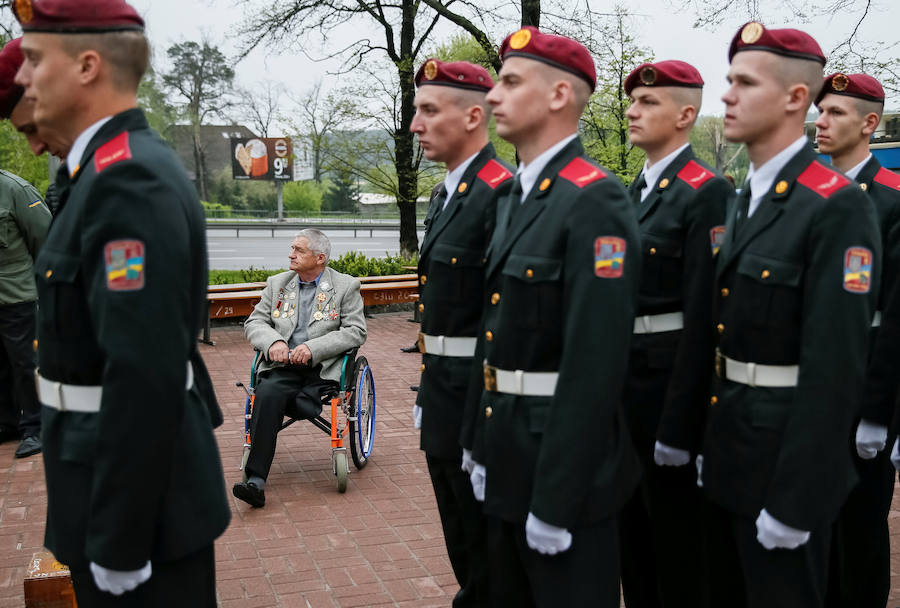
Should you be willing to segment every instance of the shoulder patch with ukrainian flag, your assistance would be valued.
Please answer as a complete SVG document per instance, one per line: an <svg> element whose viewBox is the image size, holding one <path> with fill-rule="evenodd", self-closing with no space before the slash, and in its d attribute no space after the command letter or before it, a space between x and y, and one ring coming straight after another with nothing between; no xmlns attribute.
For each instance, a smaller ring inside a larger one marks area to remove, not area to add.
<svg viewBox="0 0 900 608"><path fill-rule="evenodd" d="M869 293L871 286L872 265L873 257L871 250L867 248L858 246L854 246L847 249L844 256L843 285L845 290L851 293L862 294Z"/></svg>
<svg viewBox="0 0 900 608"><path fill-rule="evenodd" d="M613 236L601 236L596 238L594 246L595 251L594 270L596 276L602 278L618 278L623 276L625 257L627 246L625 240L621 238Z"/></svg>
<svg viewBox="0 0 900 608"><path fill-rule="evenodd" d="M132 158L129 141L129 133L126 131L111 140L96 150L94 154L94 161L95 171L99 173L108 167L116 163Z"/></svg>
<svg viewBox="0 0 900 608"><path fill-rule="evenodd" d="M605 178L606 174L600 169L581 157L575 157L558 175L580 188L584 188L592 183Z"/></svg>
<svg viewBox="0 0 900 608"><path fill-rule="evenodd" d="M797 182L805 186L826 199L836 192L850 183L849 179L843 175L823 165L816 160L797 178Z"/></svg>
<svg viewBox="0 0 900 608"><path fill-rule="evenodd" d="M480 171L477 175L478 178L488 185L491 189L495 189L504 182L513 177L513 174L505 167L494 159L490 159Z"/></svg>
<svg viewBox="0 0 900 608"><path fill-rule="evenodd" d="M138 240L118 240L107 243L104 250L105 264L108 289L112 291L130 291L139 290L144 287L145 265L145 247L143 242Z"/></svg>
<svg viewBox="0 0 900 608"><path fill-rule="evenodd" d="M895 190L900 191L900 175L897 174L882 167L876 174L873 179L875 182Z"/></svg>
<svg viewBox="0 0 900 608"><path fill-rule="evenodd" d="M676 177L686 183L694 189L698 189L704 184L715 176L714 173L693 160L690 160L679 172Z"/></svg>
<svg viewBox="0 0 900 608"><path fill-rule="evenodd" d="M724 241L725 235L725 225L714 226L710 231L710 238L713 256L717 255Z"/></svg>

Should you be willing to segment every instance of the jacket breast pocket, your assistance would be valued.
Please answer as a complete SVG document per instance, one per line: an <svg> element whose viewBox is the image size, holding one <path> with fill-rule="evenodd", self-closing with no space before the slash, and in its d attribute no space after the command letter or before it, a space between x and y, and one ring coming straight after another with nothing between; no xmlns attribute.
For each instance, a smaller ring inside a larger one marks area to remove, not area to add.
<svg viewBox="0 0 900 608"><path fill-rule="evenodd" d="M7 248L11 240L13 225L13 220L8 209L0 209L0 248Z"/></svg>
<svg viewBox="0 0 900 608"><path fill-rule="evenodd" d="M682 282L683 266L683 249L682 242L678 239L647 233L642 236L643 244L642 258L644 267L644 285L647 289L657 293L667 294L675 290L680 290Z"/></svg>
<svg viewBox="0 0 900 608"><path fill-rule="evenodd" d="M77 337L85 335L89 330L83 320L89 318L82 277L80 271L80 258L45 249L41 253L35 266L36 277L38 282L40 298L39 315L41 326L60 337Z"/></svg>
<svg viewBox="0 0 900 608"><path fill-rule="evenodd" d="M744 288L740 290L742 299L741 304L747 317L762 325L783 325L794 326L799 325L802 301L800 286L802 281L804 268L802 263L747 253L741 257L736 270L744 281Z"/></svg>
<svg viewBox="0 0 900 608"><path fill-rule="evenodd" d="M526 328L534 328L559 325L562 305L562 260L535 256L510 255L502 271L506 279L504 288L509 294L503 294L501 301L512 303L513 307L510 313L516 324Z"/></svg>
<svg viewBox="0 0 900 608"><path fill-rule="evenodd" d="M448 301L457 302L469 301L473 296L477 297L483 280L483 274L481 270L484 264L484 251L460 245L447 243L436 243L432 251L431 257L434 264L431 271L434 281L446 286L439 297Z"/></svg>

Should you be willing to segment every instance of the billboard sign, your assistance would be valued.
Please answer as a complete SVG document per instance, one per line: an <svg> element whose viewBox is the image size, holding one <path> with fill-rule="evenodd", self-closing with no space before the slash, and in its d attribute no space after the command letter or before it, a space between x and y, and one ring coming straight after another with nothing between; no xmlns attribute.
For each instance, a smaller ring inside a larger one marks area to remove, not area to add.
<svg viewBox="0 0 900 608"><path fill-rule="evenodd" d="M231 138L233 179L239 180L291 181L292 177L291 154L291 142L289 138Z"/></svg>

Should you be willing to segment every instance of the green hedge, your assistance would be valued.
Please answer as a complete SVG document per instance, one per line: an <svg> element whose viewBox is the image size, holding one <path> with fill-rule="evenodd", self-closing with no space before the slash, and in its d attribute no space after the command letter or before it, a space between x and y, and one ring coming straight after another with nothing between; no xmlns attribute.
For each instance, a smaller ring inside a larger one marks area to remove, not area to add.
<svg viewBox="0 0 900 608"><path fill-rule="evenodd" d="M411 272L402 267L406 266L414 266L418 263L416 258L404 258L400 256L387 255L382 258L370 258L360 253L352 251L328 262L330 267L340 272L354 276L383 276L405 274ZM247 269L237 270L209 270L209 284L227 284L265 281L268 277L285 271L285 269L270 270L251 267Z"/></svg>

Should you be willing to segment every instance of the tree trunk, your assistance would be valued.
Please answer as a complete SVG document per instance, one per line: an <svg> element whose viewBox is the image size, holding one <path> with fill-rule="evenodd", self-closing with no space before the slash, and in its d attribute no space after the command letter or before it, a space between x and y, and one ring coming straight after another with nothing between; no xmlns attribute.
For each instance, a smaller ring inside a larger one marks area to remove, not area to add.
<svg viewBox="0 0 900 608"><path fill-rule="evenodd" d="M412 256L418 253L418 241L416 226L417 173L415 165L415 143L413 135L409 130L414 113L414 98L415 94L413 62L409 59L413 56L412 50L414 41L416 9L414 3L409 0L403 0L403 15L400 36L401 61L397 63L401 96L400 101L400 122L394 135L395 151L395 168L398 180L398 193L397 202L400 213L400 251L403 256Z"/></svg>
<svg viewBox="0 0 900 608"><path fill-rule="evenodd" d="M200 145L200 140L199 125L195 123L192 126L193 151L195 170L196 187L200 198L203 201L209 202L208 190L206 177L205 162Z"/></svg>
<svg viewBox="0 0 900 608"><path fill-rule="evenodd" d="M528 26L540 27L541 4L540 0L521 0L522 23L521 24L523 27Z"/></svg>

